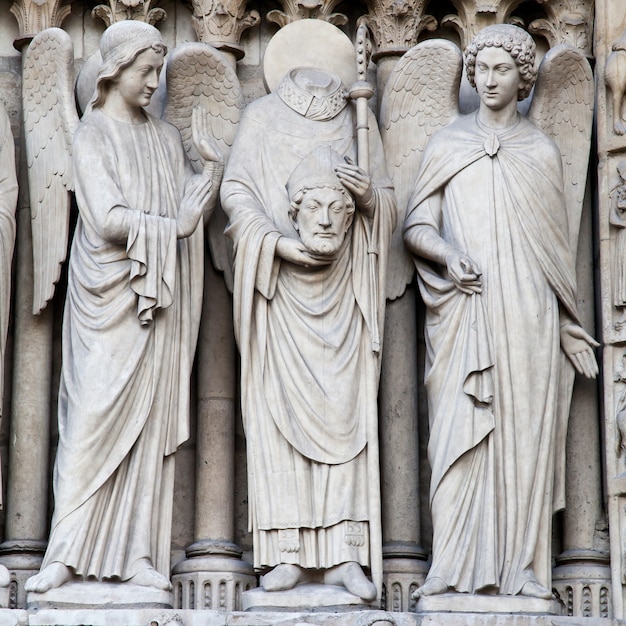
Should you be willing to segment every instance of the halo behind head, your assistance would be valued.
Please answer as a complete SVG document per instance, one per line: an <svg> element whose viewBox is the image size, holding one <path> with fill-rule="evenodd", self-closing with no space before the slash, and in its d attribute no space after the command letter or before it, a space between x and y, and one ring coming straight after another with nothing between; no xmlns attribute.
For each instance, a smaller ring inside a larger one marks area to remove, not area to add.
<svg viewBox="0 0 626 626"><path fill-rule="evenodd" d="M290 70L301 67L314 67L339 76L347 89L356 81L356 71L355 50L351 40L340 30L326 21L315 19L302 19L293 22L279 30L270 41L265 52L263 63L264 82L268 92L274 91L282 79Z"/></svg>

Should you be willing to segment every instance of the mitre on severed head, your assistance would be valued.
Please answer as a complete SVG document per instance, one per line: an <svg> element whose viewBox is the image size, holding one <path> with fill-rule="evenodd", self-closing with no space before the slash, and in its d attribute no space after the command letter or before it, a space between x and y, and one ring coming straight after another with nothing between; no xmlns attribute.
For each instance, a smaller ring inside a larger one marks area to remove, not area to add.
<svg viewBox="0 0 626 626"><path fill-rule="evenodd" d="M345 162L342 156L329 144L323 144L317 147L304 158L292 173L286 185L288 195L291 200L300 190L323 187L331 187L340 190L345 190L335 171L336 166Z"/></svg>

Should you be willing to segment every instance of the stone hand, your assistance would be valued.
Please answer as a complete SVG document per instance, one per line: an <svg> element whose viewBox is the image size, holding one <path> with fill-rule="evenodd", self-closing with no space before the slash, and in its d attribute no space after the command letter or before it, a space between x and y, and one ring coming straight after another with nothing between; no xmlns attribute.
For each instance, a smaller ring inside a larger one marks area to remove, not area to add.
<svg viewBox="0 0 626 626"><path fill-rule="evenodd" d="M373 211L374 205L374 193L370 177L365 170L357 166L349 157L345 157L346 163L336 166L335 171L339 179L349 192L353 194L357 205L360 209L364 209L368 215Z"/></svg>
<svg viewBox="0 0 626 626"><path fill-rule="evenodd" d="M212 136L210 129L209 115L207 109L200 105L196 105L192 112L192 136L194 144L198 152L205 162L217 162L222 163L224 159L221 151L216 141Z"/></svg>
<svg viewBox="0 0 626 626"><path fill-rule="evenodd" d="M315 256L310 253L301 241L290 237L282 236L277 242L275 254L284 260L306 268L311 267L318 267L328 265L333 259L328 257L320 258Z"/></svg>
<svg viewBox="0 0 626 626"><path fill-rule="evenodd" d="M601 345L582 328L577 324L569 322L561 326L560 333L560 339L561 347L572 363L577 371L588 378L596 378L599 370L595 354L593 349Z"/></svg>
<svg viewBox="0 0 626 626"><path fill-rule="evenodd" d="M456 250L446 254L446 264L449 277L461 292L471 295L482 292L481 272L477 264L467 255Z"/></svg>
<svg viewBox="0 0 626 626"><path fill-rule="evenodd" d="M197 175L190 178L186 183L185 192L176 221L177 223L177 238L184 238L190 236L195 230L199 221L203 214L209 201L212 184L211 178L203 175Z"/></svg>

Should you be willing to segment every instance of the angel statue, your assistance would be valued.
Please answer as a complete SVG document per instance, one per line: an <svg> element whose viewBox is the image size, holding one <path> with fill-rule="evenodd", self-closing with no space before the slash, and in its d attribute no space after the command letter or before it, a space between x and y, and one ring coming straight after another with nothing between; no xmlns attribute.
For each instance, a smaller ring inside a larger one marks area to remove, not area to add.
<svg viewBox="0 0 626 626"><path fill-rule="evenodd" d="M287 591L304 582L344 587L362 601L371 602L380 595L382 567L376 401L380 368L380 340L384 318L386 258L396 215L393 191L384 166L381 139L371 111L363 126L371 165L368 171L356 163L355 110L345 91L354 79L354 48L348 38L328 23L305 19L282 28L268 46L264 60L267 85L274 91L250 104L244 113L225 173L221 196L229 221L227 233L235 243L234 319L241 360L241 405L247 441L250 515L255 568L264 573L261 584L266 592ZM303 62L297 41L313 41L320 35L328 47L309 46L316 54ZM291 65L275 70L277 58ZM371 568L372 582L365 574Z"/></svg>
<svg viewBox="0 0 626 626"><path fill-rule="evenodd" d="M26 581L26 591L42 593L74 580L118 581L168 591L174 469L173 452L188 438L189 386L201 309L203 278L203 221L215 204L223 165L209 135L207 119L197 109L192 118L193 141L205 166L195 175L177 128L145 112L158 85L166 48L158 30L145 23L125 20L105 30L100 45L103 61L97 76L95 93L73 139L73 157L65 171L75 187L79 215L71 250L63 328L63 354L58 413L59 439L54 474L55 507L47 549L40 572ZM64 32L56 29L35 39L29 68L40 69L39 99L60 100L53 92L46 92L52 56L44 52L65 41ZM31 143L41 141L40 151L50 159L46 137L62 142L46 124L61 114L53 108L35 110L27 119ZM38 211L50 210L45 195ZM40 166L35 155L31 169Z"/></svg>
<svg viewBox="0 0 626 626"><path fill-rule="evenodd" d="M599 345L578 323L574 262L589 148L593 94L591 71L585 59L574 49L559 45L547 54L540 69L528 120L518 113L517 102L528 96L535 82L535 45L529 33L509 24L482 29L464 52L467 77L481 99L478 111L458 117L458 93L461 70L460 53L449 43L434 41L412 50L390 80L388 118L397 117L393 106L403 107L417 128L425 127L412 150L401 146L415 170L404 227L404 242L416 261L420 291L426 306L426 380L430 426L428 453L432 471L430 498L433 526L432 564L425 582L416 592L417 597L453 591L551 598L551 525L553 512L564 506L565 438L574 371L593 379L599 372L593 349ZM450 70L431 96L443 104L431 113L428 102L411 107L411 101L430 78L437 79L447 66ZM413 72L421 77L413 83L405 78Z"/></svg>

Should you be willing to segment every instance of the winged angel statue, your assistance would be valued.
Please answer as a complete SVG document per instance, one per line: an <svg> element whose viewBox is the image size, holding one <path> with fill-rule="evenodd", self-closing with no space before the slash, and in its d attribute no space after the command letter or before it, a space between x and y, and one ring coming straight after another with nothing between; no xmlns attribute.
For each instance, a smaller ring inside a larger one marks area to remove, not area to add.
<svg viewBox="0 0 626 626"><path fill-rule="evenodd" d="M433 524L432 567L417 597L453 591L471 593L483 592L551 598L550 530L552 513L564 506L564 447L574 370L592 379L599 372L593 350L598 344L579 326L576 302L575 260L588 161L593 105L593 80L588 61L575 49L561 45L550 50L536 72L534 40L524 31L512 25L497 25L482 30L464 52L467 77L481 99L478 111L459 116L459 92L463 58L454 44L434 39L417 45L400 60L388 82L381 110L381 132L400 207L408 207L402 236L410 256L396 246L396 270L389 273L398 291L411 277L411 257L417 268L420 291L426 306L426 383L429 405L430 436L428 451L432 472L430 496ZM517 103L528 96L537 78L527 120L518 112Z"/></svg>
<svg viewBox="0 0 626 626"><path fill-rule="evenodd" d="M117 580L168 591L173 485L173 452L189 436L189 383L201 311L204 261L203 224L215 206L223 167L220 152L227 154L244 104L235 74L218 52L204 44L188 44L175 49L167 62L167 117L179 130L144 111L157 87L166 49L158 29L139 21L125 21L107 28L101 39L102 64L97 75L94 95L80 123L73 104L73 52L70 37L60 29L48 29L35 37L28 52L24 72L24 90L31 95L25 113L35 269L35 313L41 310L52 295L67 245L70 190L75 189L79 215L71 251L63 329L63 357L59 401L59 442L54 474L55 508L48 547L41 572L27 581L26 591L43 592L77 579Z"/></svg>

